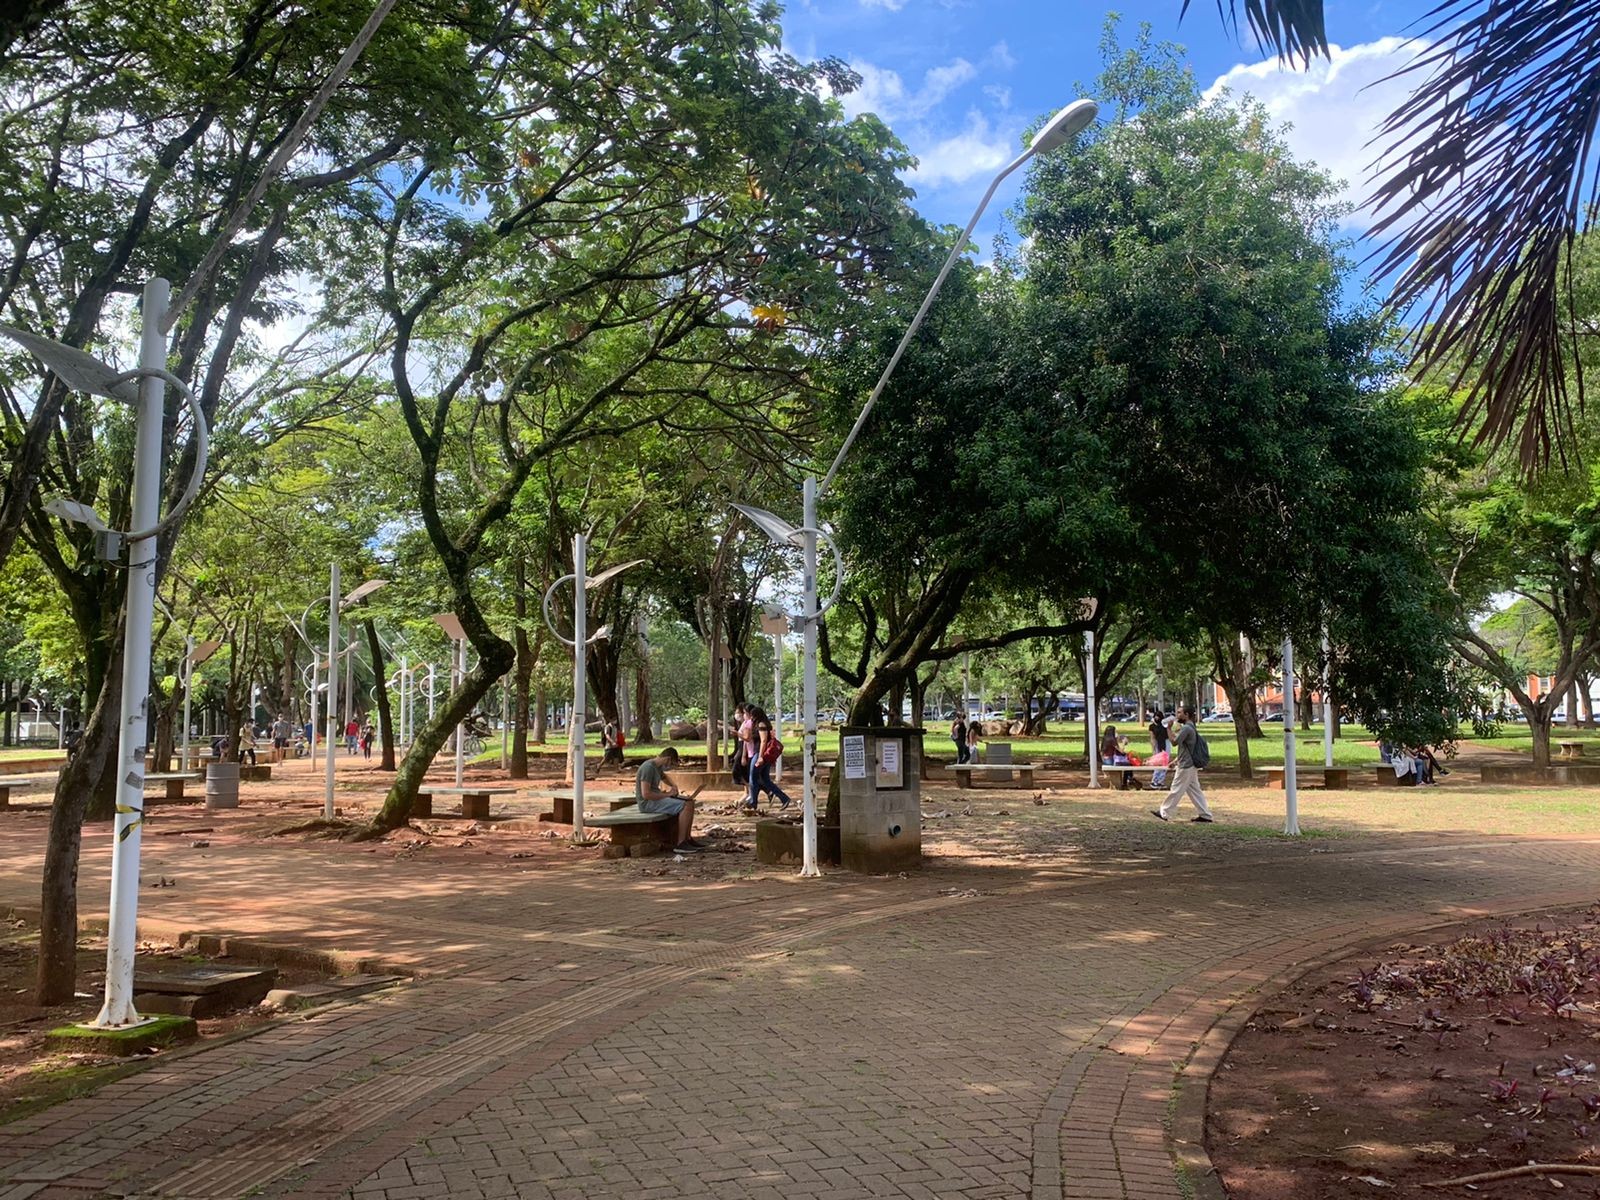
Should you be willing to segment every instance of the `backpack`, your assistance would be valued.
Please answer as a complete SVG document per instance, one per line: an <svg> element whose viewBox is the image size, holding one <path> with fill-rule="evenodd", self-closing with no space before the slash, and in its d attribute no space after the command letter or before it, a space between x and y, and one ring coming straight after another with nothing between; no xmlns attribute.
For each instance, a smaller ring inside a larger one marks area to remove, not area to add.
<svg viewBox="0 0 1600 1200"><path fill-rule="evenodd" d="M770 734L760 757L760 764L766 766L772 766L784 752L783 744L774 734Z"/></svg>
<svg viewBox="0 0 1600 1200"><path fill-rule="evenodd" d="M1203 736L1196 730L1194 743L1191 754L1196 769L1204 769L1210 766L1211 756L1208 746Z"/></svg>

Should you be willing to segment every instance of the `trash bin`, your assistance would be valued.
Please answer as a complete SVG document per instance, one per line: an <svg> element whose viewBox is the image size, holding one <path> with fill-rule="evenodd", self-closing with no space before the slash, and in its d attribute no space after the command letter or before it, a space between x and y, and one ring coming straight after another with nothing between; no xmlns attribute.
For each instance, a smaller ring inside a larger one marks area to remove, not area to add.
<svg viewBox="0 0 1600 1200"><path fill-rule="evenodd" d="M235 762L214 762L209 765L205 779L206 809L211 810L238 808L239 802L240 765Z"/></svg>

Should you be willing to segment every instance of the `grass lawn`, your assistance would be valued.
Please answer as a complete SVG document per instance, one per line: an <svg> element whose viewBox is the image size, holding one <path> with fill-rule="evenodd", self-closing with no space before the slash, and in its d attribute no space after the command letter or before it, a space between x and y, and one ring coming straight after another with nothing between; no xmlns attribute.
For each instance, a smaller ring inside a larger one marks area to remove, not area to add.
<svg viewBox="0 0 1600 1200"><path fill-rule="evenodd" d="M0 762L39 759L65 759L65 752L52 747L24 747L0 749Z"/></svg>
<svg viewBox="0 0 1600 1200"><path fill-rule="evenodd" d="M989 740L1011 742L1017 760L1053 758L1082 758L1083 725L1057 725L1043 738L997 738ZM1381 761L1367 731L1359 726L1344 726L1341 739L1333 744L1335 765L1354 766ZM1239 756L1234 727L1230 722L1200 725L1216 767L1237 766ZM1250 743L1251 763L1256 766L1280 765L1284 762L1282 726L1266 726L1272 732ZM1322 733L1320 723L1309 733L1297 731L1296 762L1307 765L1323 765ZM943 725L926 730L927 752L934 757L953 756L953 748ZM818 733L818 756L826 760L837 757L839 736L837 729L821 729ZM544 745L529 744L529 753L562 756L568 752L564 734L554 733ZM1148 753L1148 736L1143 728L1123 727L1136 754ZM656 754L664 743L649 745L627 745L624 757L638 761ZM499 762L500 738L486 739L484 753L473 761L484 763ZM703 753L703 741L673 743L685 757ZM800 731L788 727L783 737L792 755L799 752ZM586 737L587 752L597 757L603 753L598 733Z"/></svg>

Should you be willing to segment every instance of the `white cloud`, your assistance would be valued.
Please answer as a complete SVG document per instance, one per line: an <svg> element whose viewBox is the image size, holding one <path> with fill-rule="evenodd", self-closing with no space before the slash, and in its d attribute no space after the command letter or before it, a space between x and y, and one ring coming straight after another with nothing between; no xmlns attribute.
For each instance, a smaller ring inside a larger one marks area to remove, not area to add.
<svg viewBox="0 0 1600 1200"><path fill-rule="evenodd" d="M856 91L840 98L847 113L851 117L866 112L873 112L891 124L897 120L921 119L955 91L976 77L977 69L965 59L957 58L948 63L928 69L924 74L921 86L914 91L908 89L898 72L861 61L851 61L850 66L861 76L862 84Z"/></svg>
<svg viewBox="0 0 1600 1200"><path fill-rule="evenodd" d="M925 149L913 148L919 160L910 180L921 188L963 183L975 176L992 174L1013 157L1017 148L1016 132L993 128L981 112L973 110L968 112L964 129L960 133L937 140Z"/></svg>
<svg viewBox="0 0 1600 1200"><path fill-rule="evenodd" d="M899 12L904 6L906 0L860 0L861 6L869 8L882 8L892 12Z"/></svg>
<svg viewBox="0 0 1600 1200"><path fill-rule="evenodd" d="M1205 94L1210 99L1225 89L1254 96L1277 121L1291 124L1285 138L1296 158L1316 163L1344 184L1343 198L1358 208L1348 220L1360 228L1370 223L1372 212L1359 208L1370 193L1371 166L1383 147L1374 141L1384 120L1404 98L1416 79L1385 80L1410 62L1419 45L1404 38L1390 37L1347 48L1331 46L1329 60L1314 60L1310 68L1301 72L1272 60L1235 67L1217 79Z"/></svg>

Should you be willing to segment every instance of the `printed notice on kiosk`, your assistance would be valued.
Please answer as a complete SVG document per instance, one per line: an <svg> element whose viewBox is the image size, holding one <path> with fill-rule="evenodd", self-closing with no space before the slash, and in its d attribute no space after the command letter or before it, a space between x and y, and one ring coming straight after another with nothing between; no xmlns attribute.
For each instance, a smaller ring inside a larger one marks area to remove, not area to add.
<svg viewBox="0 0 1600 1200"><path fill-rule="evenodd" d="M898 740L884 739L879 744L878 785L898 787L903 783L901 772L901 747Z"/></svg>
<svg viewBox="0 0 1600 1200"><path fill-rule="evenodd" d="M841 743L845 779L863 779L867 777L865 736L845 736Z"/></svg>

